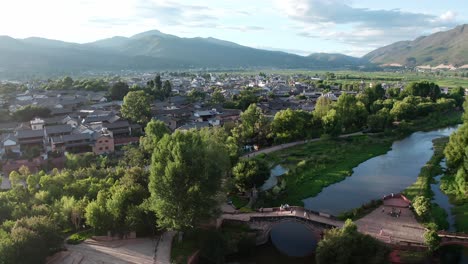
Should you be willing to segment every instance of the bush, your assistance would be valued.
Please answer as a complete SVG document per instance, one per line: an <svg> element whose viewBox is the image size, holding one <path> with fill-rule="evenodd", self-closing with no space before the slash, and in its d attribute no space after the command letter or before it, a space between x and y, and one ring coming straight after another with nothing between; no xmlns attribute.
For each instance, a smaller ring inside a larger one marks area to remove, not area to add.
<svg viewBox="0 0 468 264"><path fill-rule="evenodd" d="M85 240L92 237L93 236L93 232L91 230L87 230L87 231L76 233L71 235L67 240L67 244L71 244L74 245L79 244Z"/></svg>

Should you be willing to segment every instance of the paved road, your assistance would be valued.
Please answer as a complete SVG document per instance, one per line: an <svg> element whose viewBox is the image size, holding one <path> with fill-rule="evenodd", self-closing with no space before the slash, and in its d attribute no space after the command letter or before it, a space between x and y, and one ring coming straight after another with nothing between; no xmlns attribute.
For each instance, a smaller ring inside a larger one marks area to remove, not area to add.
<svg viewBox="0 0 468 264"><path fill-rule="evenodd" d="M60 252L50 258L47 264L130 264L154 264L153 254L154 252L154 240L144 238L142 239L121 240L106 242L98 242L89 240L77 245L66 245L67 251Z"/></svg>
<svg viewBox="0 0 468 264"><path fill-rule="evenodd" d="M283 149L289 148L295 146L305 144L309 142L314 142L322 140L321 138L314 138L316 139L305 140L288 143L274 146L262 149L261 150L249 153L242 156L240 157L247 158L251 158L263 153L267 154L273 152ZM345 138L353 136L362 135L363 135L363 132L358 132L349 134L341 135L340 134L339 138Z"/></svg>
<svg viewBox="0 0 468 264"><path fill-rule="evenodd" d="M171 254L172 242L174 237L176 233L175 231L167 231L162 235L157 247L156 252L155 262L153 263L160 264L170 264L171 262Z"/></svg>
<svg viewBox="0 0 468 264"><path fill-rule="evenodd" d="M386 199L383 205L371 212L371 213L356 221L359 231L370 235L385 242L391 243L408 242L419 244L424 244L424 236L425 228L416 219L413 212L410 209L401 207L395 207L399 203L404 205L401 199L395 198L393 199ZM393 217L389 215L393 207L396 211L401 210L401 217Z"/></svg>

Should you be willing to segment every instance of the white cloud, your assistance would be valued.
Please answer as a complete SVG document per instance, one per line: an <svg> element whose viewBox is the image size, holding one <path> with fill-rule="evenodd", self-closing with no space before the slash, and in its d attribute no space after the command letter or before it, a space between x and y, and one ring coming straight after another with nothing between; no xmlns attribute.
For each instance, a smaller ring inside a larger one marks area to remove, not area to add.
<svg viewBox="0 0 468 264"><path fill-rule="evenodd" d="M430 33L435 30L445 30L454 26L457 24L457 13L450 11L445 12L439 16L431 14L402 11L401 9L379 10L352 7L352 1L340 0L275 0L276 8L298 25L289 27L296 31L298 35L304 37L335 41L353 47L361 47L348 54L356 55L361 52L402 40L410 40L422 35Z"/></svg>

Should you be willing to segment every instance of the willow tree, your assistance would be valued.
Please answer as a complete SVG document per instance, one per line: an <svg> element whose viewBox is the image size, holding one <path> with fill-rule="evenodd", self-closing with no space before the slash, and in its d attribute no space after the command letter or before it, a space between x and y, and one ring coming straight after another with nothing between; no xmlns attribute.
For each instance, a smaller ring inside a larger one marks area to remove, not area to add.
<svg viewBox="0 0 468 264"><path fill-rule="evenodd" d="M221 188L222 178L229 168L229 156L225 146L206 134L194 130L186 132L176 132L171 135L165 135L157 144L152 157L151 172L149 186L151 194L151 207L157 217L157 224L161 227L176 230L190 229L208 220L219 212L219 203L216 198Z"/></svg>

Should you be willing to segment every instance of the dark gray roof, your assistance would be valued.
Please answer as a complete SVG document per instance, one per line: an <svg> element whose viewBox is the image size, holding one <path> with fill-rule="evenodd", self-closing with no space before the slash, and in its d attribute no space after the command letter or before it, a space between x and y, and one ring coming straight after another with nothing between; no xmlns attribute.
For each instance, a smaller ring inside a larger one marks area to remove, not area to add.
<svg viewBox="0 0 468 264"><path fill-rule="evenodd" d="M206 128L204 127L209 127L210 125L208 121L204 121L206 122L197 122L186 124L180 127L176 128L176 130L184 130L197 129Z"/></svg>
<svg viewBox="0 0 468 264"><path fill-rule="evenodd" d="M0 122L0 130L14 130L17 126L18 128L19 123L13 122L3 123L5 122Z"/></svg>
<svg viewBox="0 0 468 264"><path fill-rule="evenodd" d="M81 134L73 134L60 136L56 137L52 137L52 142L55 143L65 143L73 141L84 140L90 140L92 136L93 135L91 135L87 133L83 133Z"/></svg>
<svg viewBox="0 0 468 264"><path fill-rule="evenodd" d="M44 134L43 130L18 130L16 136L19 139L34 138L39 137L43 137L44 135Z"/></svg>
<svg viewBox="0 0 468 264"><path fill-rule="evenodd" d="M103 123L103 127L105 127L109 129L122 128L128 128L130 125L128 121L126 120L120 120L113 123Z"/></svg>
<svg viewBox="0 0 468 264"><path fill-rule="evenodd" d="M65 124L67 125L61 125L47 126L45 127L45 131L46 135L64 133L71 133L73 129L71 125Z"/></svg>

